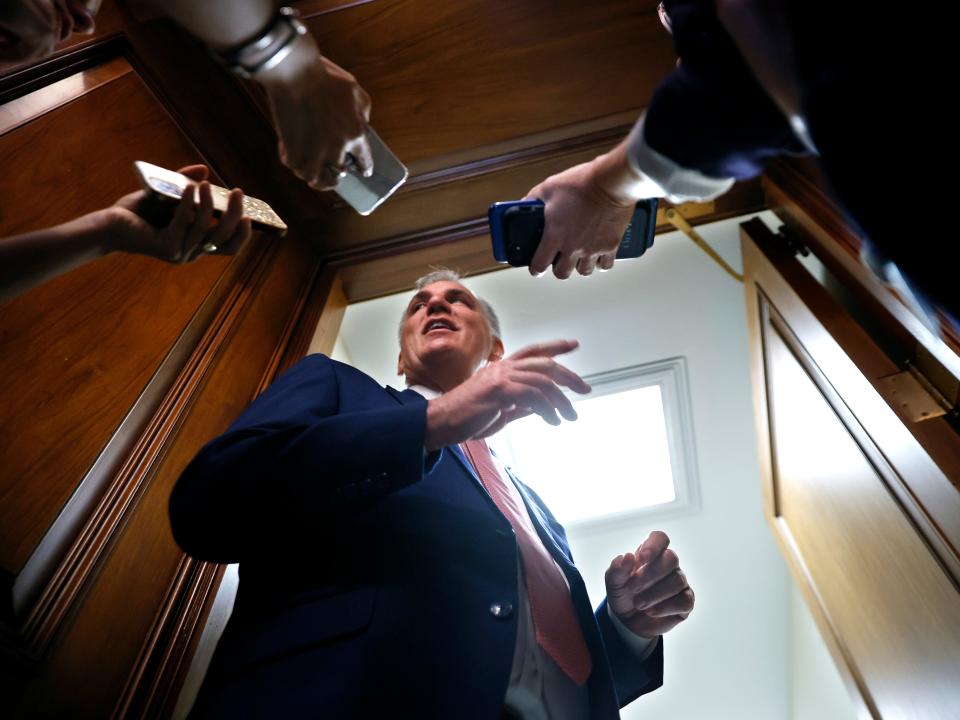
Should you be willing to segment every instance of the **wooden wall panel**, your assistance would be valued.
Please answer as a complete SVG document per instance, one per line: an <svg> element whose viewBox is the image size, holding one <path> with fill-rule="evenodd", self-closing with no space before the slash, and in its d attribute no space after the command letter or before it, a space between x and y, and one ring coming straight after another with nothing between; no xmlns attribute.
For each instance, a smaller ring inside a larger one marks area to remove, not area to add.
<svg viewBox="0 0 960 720"><path fill-rule="evenodd" d="M253 398L278 366L297 320L317 262L311 250L293 231L284 243L257 236L236 258L206 257L183 267L139 257L116 255L94 262L31 291L0 308L0 386L7 399L0 409L0 547L5 611L0 622L0 684L3 712L19 717L106 717L112 713L161 716L172 697L219 575L218 568L187 560L171 539L165 506L171 484L191 455ZM1 82L0 94L10 100L0 115L0 157L6 172L0 180L0 233L38 229L104 206L137 187L131 161L142 158L171 168L204 159L176 123L177 112L154 94L122 55L125 44L113 42L68 53L18 74ZM208 412L191 413L212 368L228 346L235 353L221 375L220 395ZM187 448L177 455L177 435L188 416L196 418L183 438Z"/></svg>
<svg viewBox="0 0 960 720"><path fill-rule="evenodd" d="M264 375L276 348L288 343L289 316L305 286L304 268L310 266L302 244L284 244L261 259L260 267L238 288L239 292L224 305L224 312L211 326L207 336L185 370L192 386L184 389L183 406L167 419L172 434L163 440L155 458L143 471L148 475L142 496L130 510L125 525L78 609L76 620L50 650L40 675L33 679L21 709L25 715L107 718L119 704L138 705L138 686L127 687L128 678L153 660L145 651L154 639L171 643L177 639L165 634L160 611L170 604L175 610L185 599L167 595L178 574L183 555L174 542L167 521L167 503L171 488L180 472L205 442L221 432L272 378ZM87 662L90 657L110 657L110 662L98 667ZM151 612L117 612L123 607L150 608ZM160 668L154 671L175 673L176 668Z"/></svg>
<svg viewBox="0 0 960 720"><path fill-rule="evenodd" d="M0 451L0 565L10 575L16 575L136 400L181 332L225 269L227 258L204 258L193 265L176 267L147 258L118 254L100 260L27 293L0 307L0 391L6 399L0 410L0 433L5 439ZM138 158L175 166L197 161L198 154L134 73L128 73L1 136L0 149L5 171L0 179L0 233L13 234L55 224L108 205L137 186L131 163Z"/></svg>

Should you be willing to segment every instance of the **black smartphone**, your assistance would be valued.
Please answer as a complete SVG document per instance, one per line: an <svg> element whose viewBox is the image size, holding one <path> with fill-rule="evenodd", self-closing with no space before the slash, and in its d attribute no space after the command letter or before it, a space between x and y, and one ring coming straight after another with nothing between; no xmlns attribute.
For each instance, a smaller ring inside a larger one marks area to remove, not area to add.
<svg viewBox="0 0 960 720"><path fill-rule="evenodd" d="M488 216L495 260L517 267L529 266L544 231L544 203L538 199L492 203ZM639 258L653 245L656 224L657 198L638 201L630 222L622 238L615 259Z"/></svg>

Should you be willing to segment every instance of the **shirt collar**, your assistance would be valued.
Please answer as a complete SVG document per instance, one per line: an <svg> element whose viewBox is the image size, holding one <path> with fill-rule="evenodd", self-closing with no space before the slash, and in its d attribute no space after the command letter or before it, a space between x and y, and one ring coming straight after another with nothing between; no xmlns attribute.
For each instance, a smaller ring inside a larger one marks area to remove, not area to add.
<svg viewBox="0 0 960 720"><path fill-rule="evenodd" d="M415 391L429 401L441 396L443 394L438 391L419 384L407 386L406 389Z"/></svg>

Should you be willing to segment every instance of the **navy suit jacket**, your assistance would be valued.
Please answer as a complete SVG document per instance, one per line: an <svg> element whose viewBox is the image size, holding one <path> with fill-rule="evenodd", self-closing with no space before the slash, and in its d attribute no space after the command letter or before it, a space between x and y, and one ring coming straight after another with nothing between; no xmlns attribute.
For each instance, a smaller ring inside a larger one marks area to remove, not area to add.
<svg viewBox="0 0 960 720"><path fill-rule="evenodd" d="M808 131L819 152L819 163L851 225L943 308L960 320L960 299L956 279L960 251L936 232L916 232L916 218L906 210L902 187L932 199L946 195L954 165L953 139L957 136L949 113L944 113L926 81L951 65L952 24L943 22L923 4L917 4L909 20L923 25L924 32L904 32L904 14L877 11L875 3L854 0L826 3L807 0L772 0L755 4L784 17L791 47L780 59L794 70ZM666 0L676 52L683 61L659 84L647 108L644 135L649 146L684 167L698 170L709 176L744 179L758 176L773 157L806 152L783 114L759 83L721 22L715 0ZM754 16L758 23L777 36L777 25L764 15ZM755 14L748 4L738 12Z"/></svg>
<svg viewBox="0 0 960 720"><path fill-rule="evenodd" d="M518 594L518 548L512 528L493 503L457 447L424 457L426 401L414 392L384 388L362 372L318 354L305 358L264 392L223 435L206 445L181 476L170 499L170 515L175 538L188 554L207 561L240 564L240 583L233 614L221 639L193 711L194 717L338 717L500 718L516 645ZM625 646L608 617L605 602L593 613L581 576L573 565L564 531L536 495L514 478L538 533L568 579L578 617L594 661L589 686L592 718L616 718L620 707L662 684L662 646L640 663Z"/></svg>

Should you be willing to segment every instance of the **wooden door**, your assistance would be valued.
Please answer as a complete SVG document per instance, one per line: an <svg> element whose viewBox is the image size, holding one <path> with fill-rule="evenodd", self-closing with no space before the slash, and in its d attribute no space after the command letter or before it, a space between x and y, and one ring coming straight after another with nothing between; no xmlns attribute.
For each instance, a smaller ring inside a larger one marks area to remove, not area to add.
<svg viewBox="0 0 960 720"><path fill-rule="evenodd" d="M797 261L789 247L756 220L742 226L758 434L767 518L841 671L865 718L950 718L960 716L960 552L959 438L950 414L924 419L913 413L903 393L891 392L889 380L904 371L880 349L862 325Z"/></svg>

